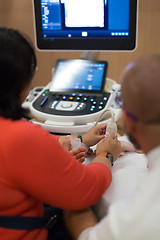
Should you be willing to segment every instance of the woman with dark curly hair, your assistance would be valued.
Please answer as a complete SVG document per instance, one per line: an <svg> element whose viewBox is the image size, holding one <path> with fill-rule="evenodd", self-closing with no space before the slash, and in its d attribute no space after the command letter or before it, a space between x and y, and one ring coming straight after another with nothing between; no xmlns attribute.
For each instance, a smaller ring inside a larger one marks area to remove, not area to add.
<svg viewBox="0 0 160 240"><path fill-rule="evenodd" d="M56 137L40 127L26 120L28 118L27 111L23 109L22 104L30 90L33 77L37 67L35 52L32 44L28 37L16 30L4 28L0 28L0 193L0 239L47 240L48 230L51 226L48 222L51 217L45 216L44 203L50 206L56 207L53 212L52 225L57 217L58 209L65 209L78 210L95 204L111 183L111 163L103 154L96 157L92 163L86 166L75 159L83 160L84 152L86 148L75 149L70 152L65 149L65 137ZM105 125L100 125L90 129L89 132L82 136L82 140L86 146L90 146L100 142L97 146L97 155L103 152L110 152L116 160L120 152L120 142L111 134L109 138L104 139ZM67 232L64 238L64 229L59 228L59 234L62 234L63 239L68 239ZM59 226L57 222L53 228L57 230ZM52 239L61 239L59 236L56 238L54 234Z"/></svg>

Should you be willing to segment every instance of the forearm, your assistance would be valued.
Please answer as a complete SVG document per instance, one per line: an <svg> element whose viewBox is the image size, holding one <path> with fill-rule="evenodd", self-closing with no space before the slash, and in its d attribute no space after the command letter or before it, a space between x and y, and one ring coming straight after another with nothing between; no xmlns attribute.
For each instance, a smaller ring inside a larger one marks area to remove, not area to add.
<svg viewBox="0 0 160 240"><path fill-rule="evenodd" d="M110 170L111 171L112 166L111 165L111 161L110 163L109 159L105 158L107 157L97 155L93 160L93 162L99 162L105 164Z"/></svg>
<svg viewBox="0 0 160 240"><path fill-rule="evenodd" d="M87 134L83 134L85 135L82 135L82 141L86 146L90 147L90 143L88 139Z"/></svg>

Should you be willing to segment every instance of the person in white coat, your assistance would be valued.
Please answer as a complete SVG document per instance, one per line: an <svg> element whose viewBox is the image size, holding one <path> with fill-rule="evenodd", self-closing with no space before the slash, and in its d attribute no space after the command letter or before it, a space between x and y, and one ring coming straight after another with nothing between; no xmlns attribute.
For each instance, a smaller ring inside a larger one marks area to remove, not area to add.
<svg viewBox="0 0 160 240"><path fill-rule="evenodd" d="M159 225L160 221L160 55L156 55L150 55L141 57L128 65L124 70L120 78L122 94L122 98L117 100L121 105L123 114L122 115L126 132L129 138L135 146L141 148L146 156L148 170L140 182L136 192L131 200L116 202L110 205L107 215L99 222L93 212L90 208L79 211L66 211L64 214L65 221L69 231L73 238L73 239L84 240L156 240L160 240L160 229Z"/></svg>

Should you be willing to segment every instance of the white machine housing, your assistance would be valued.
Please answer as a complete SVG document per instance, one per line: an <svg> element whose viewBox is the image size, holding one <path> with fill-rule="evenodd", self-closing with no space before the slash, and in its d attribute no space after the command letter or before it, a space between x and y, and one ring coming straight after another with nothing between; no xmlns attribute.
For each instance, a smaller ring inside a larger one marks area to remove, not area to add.
<svg viewBox="0 0 160 240"><path fill-rule="evenodd" d="M108 100L106 105L103 109L98 112L90 114L74 116L68 116L64 115L64 116L59 115L49 114L39 111L34 108L33 104L46 89L49 89L50 83L47 86L43 87L37 87L32 90L28 96L23 104L23 107L28 108L33 118L31 121L36 124L41 125L42 127L50 132L60 134L75 134L84 133L88 131L92 126L94 126L98 118L100 123L105 123L109 122L111 118L106 115L111 115L110 111L106 111L107 109L112 111L113 112L115 121L117 121L121 115L121 109L116 107L111 107L112 103L112 101L114 101L113 97L115 97L115 93L112 92L112 85L116 83L116 82L111 79L107 78L106 84L105 91L111 92L111 94ZM100 117L102 114L104 118L100 119L99 120ZM107 113L103 114L104 110Z"/></svg>

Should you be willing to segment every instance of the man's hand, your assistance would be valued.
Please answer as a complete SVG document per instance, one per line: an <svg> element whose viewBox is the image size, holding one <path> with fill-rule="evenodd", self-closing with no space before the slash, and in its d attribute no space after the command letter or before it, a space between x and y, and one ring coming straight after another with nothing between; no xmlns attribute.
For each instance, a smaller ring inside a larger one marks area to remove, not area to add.
<svg viewBox="0 0 160 240"><path fill-rule="evenodd" d="M82 136L83 143L87 146L89 146L89 147L94 145L96 144L105 137L106 127L108 125L104 124L101 124L93 127L86 133Z"/></svg>
<svg viewBox="0 0 160 240"><path fill-rule="evenodd" d="M82 231L83 231L87 228L95 226L97 224L97 220L94 214L90 208L86 209L77 211L71 211L65 210L64 213L64 220L68 230L73 238L75 240L77 240Z"/></svg>
<svg viewBox="0 0 160 240"><path fill-rule="evenodd" d="M114 133L110 133L107 138L102 139L97 145L96 150L96 155L100 154L98 153L108 152L112 154L115 161L118 158L121 152L121 144L119 140L117 138Z"/></svg>

